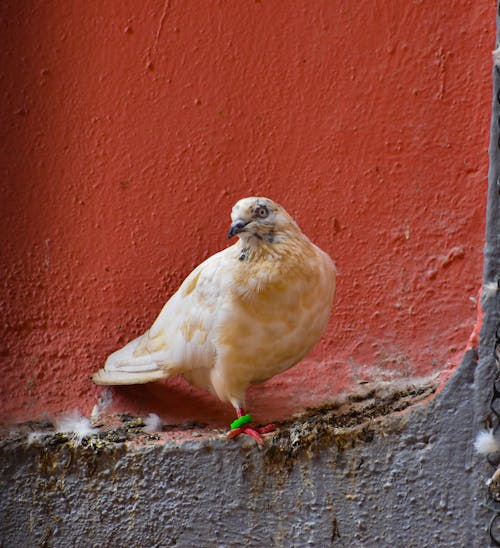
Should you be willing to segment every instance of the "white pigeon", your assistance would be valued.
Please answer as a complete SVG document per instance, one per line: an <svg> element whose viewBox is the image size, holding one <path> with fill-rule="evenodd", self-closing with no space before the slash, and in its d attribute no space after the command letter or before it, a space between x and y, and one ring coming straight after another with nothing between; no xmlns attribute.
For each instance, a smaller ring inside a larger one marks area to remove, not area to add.
<svg viewBox="0 0 500 548"><path fill-rule="evenodd" d="M320 338L328 322L335 290L335 267L330 257L307 238L284 209L272 200L261 197L250 197L238 201L232 210L228 239L238 234L239 242L205 260L187 277L178 290L165 305L149 330L109 356L103 368L93 375L94 383L102 385L126 385L144 383L180 374L195 386L209 390L221 400L232 404L239 418L231 424L230 438L244 432L262 443L261 435L274 427L254 428L250 426L251 418L244 411L246 389L251 385L266 380L298 363L312 348Z"/></svg>

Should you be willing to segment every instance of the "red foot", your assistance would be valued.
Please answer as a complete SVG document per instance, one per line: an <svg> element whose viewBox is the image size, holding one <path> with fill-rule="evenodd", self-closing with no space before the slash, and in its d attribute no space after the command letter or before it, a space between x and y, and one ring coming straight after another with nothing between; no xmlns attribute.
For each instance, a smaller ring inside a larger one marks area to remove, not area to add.
<svg viewBox="0 0 500 548"><path fill-rule="evenodd" d="M276 425L272 424L262 427L253 427L247 424L237 428L231 430L228 434L227 438L230 439L234 438L241 434L245 434L251 436L256 440L258 444L263 445L263 439L261 434L265 434L272 431L276 429Z"/></svg>
<svg viewBox="0 0 500 548"><path fill-rule="evenodd" d="M253 427L248 423L231 429L231 430L228 434L228 439L231 439L241 434L245 434L251 436L256 440L258 444L263 445L263 440L260 434L265 434L272 431L276 429L276 425L272 424L262 427ZM240 407L236 409L238 420L245 415L244 409ZM249 418L250 422L251 420L250 416Z"/></svg>

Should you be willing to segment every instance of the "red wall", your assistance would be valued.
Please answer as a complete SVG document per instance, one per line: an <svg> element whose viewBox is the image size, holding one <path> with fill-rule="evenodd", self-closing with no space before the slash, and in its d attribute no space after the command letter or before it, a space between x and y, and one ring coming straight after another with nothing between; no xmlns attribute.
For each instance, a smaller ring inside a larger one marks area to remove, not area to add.
<svg viewBox="0 0 500 548"><path fill-rule="evenodd" d="M350 2L339 1L137 1L24 3L5 0L0 5L1 52L0 151L1 186L0 223L2 328L0 334L2 417L22 419L78 407L88 414L100 392L88 379L111 351L149 327L164 302L196 264L225 246L231 205L244 195L266 195L283 204L315 242L330 253L339 267L338 290L330 327L315 351L299 366L250 392L249 407L261 418L282 415L354 387L361 379L427 374L456 365L475 322L475 299L481 278L489 135L491 51L494 47L495 2L483 0L448 2L431 0ZM227 421L232 409L174 379L165 384L114 389L115 409L158 413L169 419L206 418Z"/></svg>

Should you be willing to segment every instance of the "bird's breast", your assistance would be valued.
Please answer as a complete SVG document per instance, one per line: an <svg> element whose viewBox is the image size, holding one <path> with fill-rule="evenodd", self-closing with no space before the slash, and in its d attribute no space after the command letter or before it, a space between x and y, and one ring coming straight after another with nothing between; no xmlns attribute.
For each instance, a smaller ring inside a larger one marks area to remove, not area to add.
<svg viewBox="0 0 500 548"><path fill-rule="evenodd" d="M320 337L328 321L335 284L335 274L333 264L327 255L312 245L298 255L286 256L281 260L260 260L242 266L235 277L231 305L224 311L218 334L218 352L226 368L234 367L233 374L250 383L266 379L292 366L308 353Z"/></svg>

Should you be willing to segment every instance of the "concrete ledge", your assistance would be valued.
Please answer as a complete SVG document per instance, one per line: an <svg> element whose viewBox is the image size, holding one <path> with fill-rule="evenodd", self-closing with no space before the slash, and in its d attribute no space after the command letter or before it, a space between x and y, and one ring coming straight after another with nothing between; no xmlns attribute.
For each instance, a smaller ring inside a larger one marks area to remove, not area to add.
<svg viewBox="0 0 500 548"><path fill-rule="evenodd" d="M222 432L181 441L145 439L93 442L89 439L76 446L62 434L48 434L29 445L25 430L4 439L1 446L2 492L2 546L331 546L485 546L487 517L472 510L480 482L473 481L471 442L473 435L474 410L470 403L476 363L472 350L445 389L433 401L428 399L434 388L421 386L409 391L398 390L346 402L336 408L313 410L284 427L260 450L250 438L227 444ZM426 403L398 412L427 397Z"/></svg>

